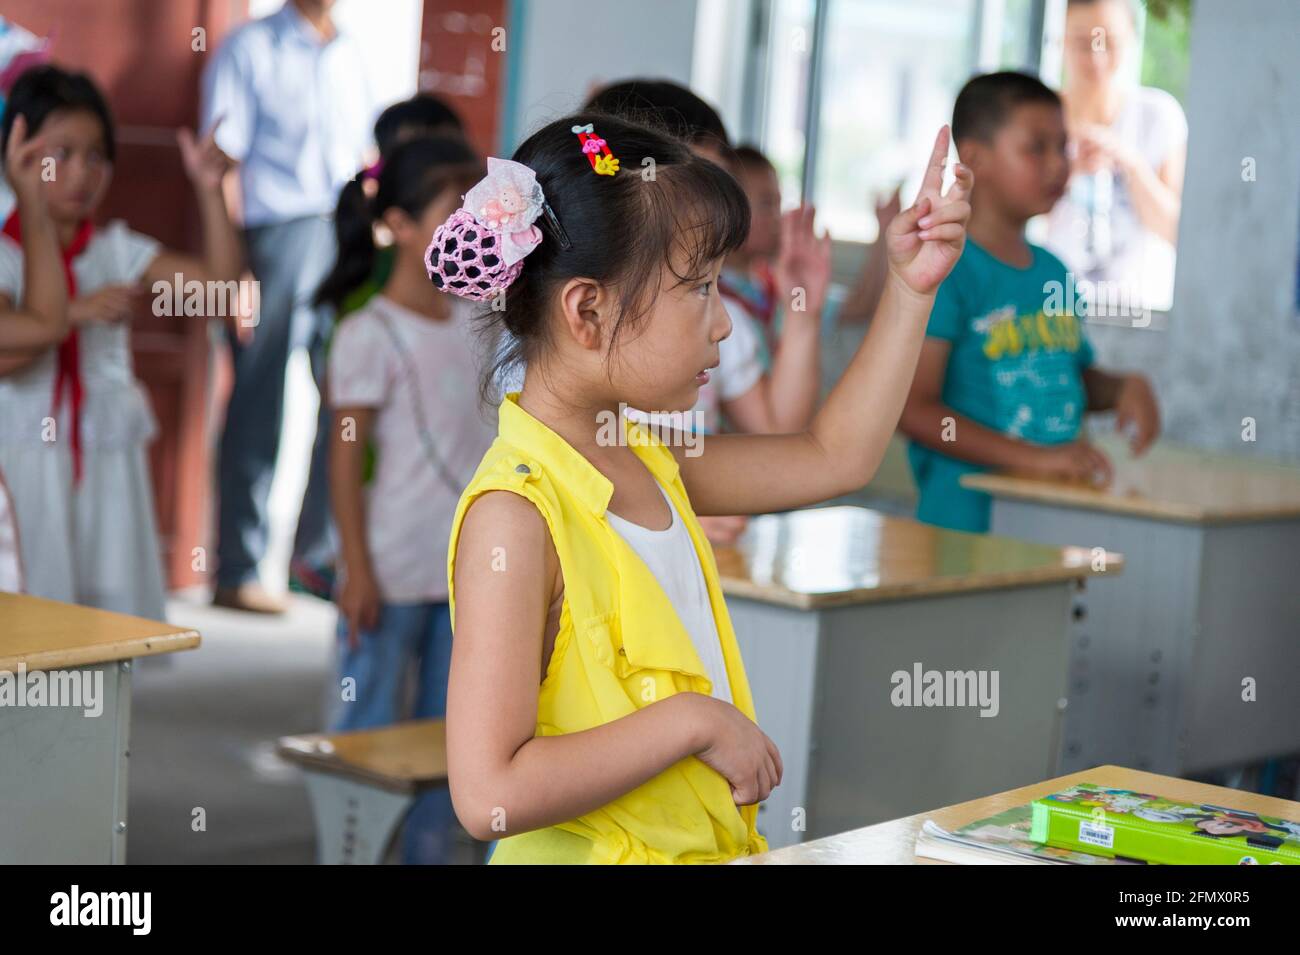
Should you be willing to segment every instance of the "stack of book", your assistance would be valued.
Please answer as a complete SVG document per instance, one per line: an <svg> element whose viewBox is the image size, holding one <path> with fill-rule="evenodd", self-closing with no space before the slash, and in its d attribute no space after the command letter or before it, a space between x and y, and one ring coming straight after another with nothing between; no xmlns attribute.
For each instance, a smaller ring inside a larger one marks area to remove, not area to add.
<svg viewBox="0 0 1300 955"><path fill-rule="evenodd" d="M927 819L917 840L916 855L962 864L1300 864L1300 823L1218 806L1181 803L1154 795L1082 783L1063 791L949 832Z"/></svg>

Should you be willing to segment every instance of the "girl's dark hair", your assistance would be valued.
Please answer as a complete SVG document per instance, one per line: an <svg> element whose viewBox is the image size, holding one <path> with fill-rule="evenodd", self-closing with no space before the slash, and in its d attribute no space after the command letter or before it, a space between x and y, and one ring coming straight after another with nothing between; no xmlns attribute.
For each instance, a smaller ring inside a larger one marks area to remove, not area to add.
<svg viewBox="0 0 1300 955"><path fill-rule="evenodd" d="M0 125L0 155L4 154L14 122L19 115L25 116L28 137L34 136L51 114L60 111L84 111L93 114L102 126L105 154L110 162L115 161L115 132L110 109L100 89L87 74L70 72L54 65L40 65L25 71L18 77L8 95Z"/></svg>
<svg viewBox="0 0 1300 955"><path fill-rule="evenodd" d="M618 115L647 126L665 128L673 135L693 145L711 145L725 156L730 156L731 144L725 125L717 111L704 100L689 89L672 81L641 78L631 78L607 85L591 96L583 109Z"/></svg>
<svg viewBox="0 0 1300 955"><path fill-rule="evenodd" d="M389 106L379 115L374 125L374 137L381 156L386 156L402 143L417 138L423 138L433 135L464 134L464 125L459 115L446 103L434 95L421 92Z"/></svg>
<svg viewBox="0 0 1300 955"><path fill-rule="evenodd" d="M464 140L456 136L439 136L408 141L396 147L381 163L372 197L366 195L366 178L372 174L364 169L344 186L339 197L334 222L338 249L336 262L317 290L314 299L316 305L330 305L337 310L347 298L372 275L375 264L374 224L388 209L397 208L416 219L446 189L454 188L462 195L483 175L481 160Z"/></svg>
<svg viewBox="0 0 1300 955"><path fill-rule="evenodd" d="M758 147L747 144L743 144L733 149L733 157L737 171L754 172L763 172L769 170L775 171L775 167L771 161Z"/></svg>
<svg viewBox="0 0 1300 955"><path fill-rule="evenodd" d="M692 143L709 137L729 144L729 138L722 119L715 109L687 88L671 81L642 78L633 78L609 84L592 95L585 105L586 109L612 113L652 125L666 124L675 135Z"/></svg>
<svg viewBox="0 0 1300 955"><path fill-rule="evenodd" d="M568 248L545 214L536 221L544 239L523 261L522 272L504 293L504 309L487 311L489 334L510 331L482 385L484 401L493 401L495 382L515 365L533 360L546 342L548 308L557 290L570 279L584 277L618 289L620 314L611 337L616 338L624 327L637 322L650 310L659 291L663 266L672 270L680 285L702 278L711 263L740 247L748 234L750 215L747 199L733 177L718 165L693 153L684 141L664 132L610 114L584 112L549 123L526 140L511 158L531 168L567 240ZM613 176L595 174L571 127L591 124L621 165Z"/></svg>

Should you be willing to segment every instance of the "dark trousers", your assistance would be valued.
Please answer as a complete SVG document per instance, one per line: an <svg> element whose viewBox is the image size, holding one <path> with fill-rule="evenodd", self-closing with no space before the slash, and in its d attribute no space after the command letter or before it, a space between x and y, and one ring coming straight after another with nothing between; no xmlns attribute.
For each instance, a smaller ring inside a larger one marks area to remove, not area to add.
<svg viewBox="0 0 1300 955"><path fill-rule="evenodd" d="M242 345L230 334L234 371L234 384L227 409L219 453L218 587L232 587L257 579L257 565L266 552L268 532L267 503L280 441L287 359L294 348L307 347L313 375L322 397L307 486L297 527L293 557L320 567L332 563L336 548L330 512L326 462L330 417L324 387L325 347L331 319L328 310L312 307L310 298L332 265L337 251L331 220L315 216L248 229L245 234L250 267L260 286L260 314L251 341Z"/></svg>

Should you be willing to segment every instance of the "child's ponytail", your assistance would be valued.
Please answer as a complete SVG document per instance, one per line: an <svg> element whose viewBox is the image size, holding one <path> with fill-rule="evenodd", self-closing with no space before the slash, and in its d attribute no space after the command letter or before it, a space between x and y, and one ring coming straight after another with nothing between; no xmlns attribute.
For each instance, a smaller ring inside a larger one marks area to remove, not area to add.
<svg viewBox="0 0 1300 955"><path fill-rule="evenodd" d="M376 255L374 236L374 217L370 199L365 193L365 184L374 166L357 173L343 188L340 194L335 214L335 231L337 247L337 258L331 270L319 287L314 298L315 305L328 305L337 312L347 298L371 276L374 270Z"/></svg>
<svg viewBox="0 0 1300 955"><path fill-rule="evenodd" d="M341 191L335 215L335 231L338 249L336 262L317 290L313 301L318 305L328 305L338 311L352 294L374 275L377 256L375 225L389 209L397 208L417 220L427 207L447 189L455 189L461 195L483 174L481 161L464 139L454 135L428 137L403 143L381 162L358 173Z"/></svg>

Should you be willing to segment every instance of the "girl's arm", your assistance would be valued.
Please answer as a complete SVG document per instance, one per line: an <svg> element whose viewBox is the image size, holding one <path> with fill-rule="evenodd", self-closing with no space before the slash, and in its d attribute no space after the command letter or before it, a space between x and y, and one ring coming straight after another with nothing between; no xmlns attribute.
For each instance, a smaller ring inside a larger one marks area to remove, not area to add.
<svg viewBox="0 0 1300 955"><path fill-rule="evenodd" d="M338 598L339 611L349 623L348 640L355 647L361 631L371 630L377 625L381 599L365 534L366 521L363 488L364 455L373 427L376 410L370 407L342 407L334 410L328 460L330 495L345 570L343 586Z"/></svg>
<svg viewBox="0 0 1300 955"><path fill-rule="evenodd" d="M707 435L697 455L689 457L681 441L673 449L697 514L763 513L815 503L863 487L875 473L900 416L915 370L935 292L961 255L970 208L967 198L974 178L965 166L956 166L956 180L946 197L940 192L950 137L946 126L940 131L916 204L895 218L886 235L891 265L879 307L854 358L807 430L789 435Z"/></svg>
<svg viewBox="0 0 1300 955"><path fill-rule="evenodd" d="M231 282L239 279L244 263L243 249L239 235L229 216L223 190L223 180L232 163L215 144L214 133L220 124L220 119L202 140L197 141L187 128L178 131L178 141L185 170L194 187L199 207L203 236L203 255L198 257L171 250L164 250L150 264L144 276L150 285L157 281L174 282L177 272L182 275L181 281L196 280L204 282Z"/></svg>
<svg viewBox="0 0 1300 955"><path fill-rule="evenodd" d="M0 350L19 350L15 353L0 356L0 374L8 373L32 360L45 348L62 340L68 329L67 287L57 232L44 201L41 183L43 141L38 138L29 141L26 136L26 118L20 115L14 122L6 149L5 174L15 193L22 225L23 275L23 302L21 307L9 296L0 294Z"/></svg>
<svg viewBox="0 0 1300 955"><path fill-rule="evenodd" d="M750 804L764 798L781 777L779 757L770 741L734 706L694 693L678 693L590 730L554 736L535 736L546 612L562 585L557 557L544 519L530 501L509 491L491 491L474 501L463 521L454 564L455 618L447 717L447 753L451 794L458 818L472 837L487 841L571 820L626 794L689 755L698 755L730 780L737 804Z"/></svg>
<svg viewBox="0 0 1300 955"><path fill-rule="evenodd" d="M748 391L734 399L722 403L722 409L731 423L741 432L749 434L770 434L800 430L806 426L812 415L820 389L820 311L814 313L787 315L777 346L770 373L763 375Z"/></svg>

